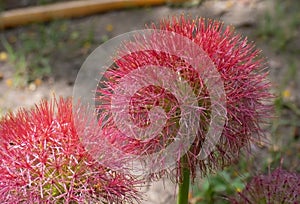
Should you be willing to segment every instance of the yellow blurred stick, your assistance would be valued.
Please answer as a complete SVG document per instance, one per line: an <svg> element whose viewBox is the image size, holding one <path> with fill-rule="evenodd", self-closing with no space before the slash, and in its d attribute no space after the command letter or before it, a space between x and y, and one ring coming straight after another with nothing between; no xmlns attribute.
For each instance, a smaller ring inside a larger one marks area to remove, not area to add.
<svg viewBox="0 0 300 204"><path fill-rule="evenodd" d="M152 6L164 4L166 0L82 0L78 1L64 2L42 6L38 6L7 11L0 13L0 30L9 27L13 27L30 23L37 22L42 22L51 20L56 19L76 17L84 16L107 11L125 8L137 7L142 6Z"/></svg>

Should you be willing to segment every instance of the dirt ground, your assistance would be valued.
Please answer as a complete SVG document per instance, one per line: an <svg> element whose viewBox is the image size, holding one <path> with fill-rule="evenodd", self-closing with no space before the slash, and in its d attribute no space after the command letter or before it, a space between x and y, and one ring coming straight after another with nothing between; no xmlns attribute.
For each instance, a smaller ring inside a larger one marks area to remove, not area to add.
<svg viewBox="0 0 300 204"><path fill-rule="evenodd" d="M15 87L11 84L14 77L15 64L8 60L0 61L0 115L4 115L7 111L14 111L21 107L31 107L35 103L39 102L43 98L49 99L54 92L58 96L72 96L72 86L76 78L77 73L88 54L104 41L120 34L139 29L143 29L145 24L149 24L152 22L159 22L160 19L175 15L179 15L183 13L192 17L196 16L222 20L228 25L232 25L236 27L237 32L249 37L250 41L255 41L266 57L269 63L270 79L274 86L274 93L282 99L279 108L280 119L276 119L277 123L273 127L272 133L286 137L294 139L291 150L300 152L298 129L300 128L298 107L300 106L299 59L294 57L289 50L280 52L276 51L273 47L270 42L258 39L256 34L261 20L266 12L274 10L274 1L262 0L225 0L221 1L204 1L201 5L188 8L183 7L177 8L166 6L115 11L81 18L63 21L67 31L67 36L74 34L74 40L68 44L70 46L60 46L60 41L52 46L56 48L49 55L52 72L48 76L41 79L38 83L35 80L29 81L28 85L21 87ZM156 184L145 190L148 196L144 204L163 204L174 203L175 190L173 185L166 180L166 188L163 187L162 182ZM37 28L36 24L27 26L1 31L0 37L6 39L16 38L12 46L18 48L22 33L34 33ZM292 162L291 166L296 168L299 164L299 156L297 152L295 158L285 159ZM299 36L291 45L293 49L299 52L300 46ZM93 34L92 42L78 44L77 40L89 38L89 33ZM290 140L283 141L278 139L276 145L277 148L290 144ZM0 52L5 50L4 46L0 44ZM16 6L11 5L8 9ZM299 35L299 26L297 31ZM293 62L291 66L291 59Z"/></svg>

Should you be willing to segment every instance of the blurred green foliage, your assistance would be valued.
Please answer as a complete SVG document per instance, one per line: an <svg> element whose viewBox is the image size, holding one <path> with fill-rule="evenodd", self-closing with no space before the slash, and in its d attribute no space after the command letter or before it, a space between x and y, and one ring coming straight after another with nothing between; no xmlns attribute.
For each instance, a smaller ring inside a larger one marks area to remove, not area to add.
<svg viewBox="0 0 300 204"><path fill-rule="evenodd" d="M15 69L13 82L15 86L22 87L38 78L41 79L46 78L52 74L52 65L55 60L67 60L79 54L86 54L91 47L95 37L93 27L89 29L81 31L80 28L73 28L68 20L58 20L43 24L33 24L23 29L16 35L16 31L13 34L1 35L0 42L5 51L7 52L9 61Z"/></svg>
<svg viewBox="0 0 300 204"><path fill-rule="evenodd" d="M259 22L259 26L257 32L258 37L264 41L271 44L274 49L279 52L286 51L294 52L298 53L300 52L299 48L295 47L292 42L299 37L300 15L300 5L298 0L272 0L274 3L274 8L270 11L266 12L263 18Z"/></svg>
<svg viewBox="0 0 300 204"><path fill-rule="evenodd" d="M232 195L237 192L242 191L245 186L245 180L249 177L249 173L245 172L241 173L242 172L238 172L233 168L227 168L224 170L216 173L204 178L198 185L192 185L192 204L222 204L229 203L228 198L231 194Z"/></svg>
<svg viewBox="0 0 300 204"><path fill-rule="evenodd" d="M10 42L9 43L9 38L2 37L1 42L9 56L9 61L13 64L15 69L14 76L14 85L19 86L25 86L29 82L34 80L37 78L42 78L48 76L51 72L50 58L51 54L57 50L60 46L67 34L61 27L63 26L63 22L59 21L55 21L48 24L47 26L43 25L34 25L35 29L31 31L21 32L15 44Z"/></svg>

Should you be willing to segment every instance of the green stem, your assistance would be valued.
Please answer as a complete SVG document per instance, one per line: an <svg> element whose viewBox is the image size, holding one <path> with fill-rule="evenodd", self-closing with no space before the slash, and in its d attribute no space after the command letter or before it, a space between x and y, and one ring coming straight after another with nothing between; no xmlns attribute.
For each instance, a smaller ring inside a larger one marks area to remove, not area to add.
<svg viewBox="0 0 300 204"><path fill-rule="evenodd" d="M190 170L188 166L187 165L187 157L186 155L181 158L181 164L182 176L182 180L179 184L179 190L177 199L177 204L188 204L189 187L190 183Z"/></svg>

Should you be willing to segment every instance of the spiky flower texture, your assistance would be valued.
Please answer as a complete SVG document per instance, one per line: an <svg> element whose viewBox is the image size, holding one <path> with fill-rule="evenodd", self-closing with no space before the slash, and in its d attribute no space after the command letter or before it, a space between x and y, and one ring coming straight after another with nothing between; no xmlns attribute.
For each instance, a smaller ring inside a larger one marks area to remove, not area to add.
<svg viewBox="0 0 300 204"><path fill-rule="evenodd" d="M198 133L187 153L187 158L185 164L178 160L175 169L179 176L182 165L187 166L192 173L194 179L197 171L204 177L208 172L217 170L233 163L238 157L241 148L248 147L252 143L262 142L262 131L261 126L269 116L270 107L268 102L271 96L269 92L270 85L266 77L267 73L265 60L260 55L260 51L256 49L253 43L249 43L246 39L235 33L231 26L224 27L221 22L211 20L199 19L191 20L184 16L161 21L159 25L153 24L152 28L158 31L160 30L174 32L189 39L203 49L215 66L224 85L226 97L222 100L226 101L226 122L223 128L221 137L213 151L203 160L197 157L203 145L210 122L211 112L209 94L203 79L195 72L193 67L179 56L153 49L153 47L165 47L172 46L175 42L155 38L155 35L150 36L152 45L146 44L140 36L136 41L126 42L124 48L119 51L123 56L115 61L114 65L104 75L106 79L100 87L96 101L101 101L99 107L99 118L106 121L104 131L112 141L123 140L122 150L129 153L145 155L158 151L172 143L178 130L181 112L178 101L170 91L158 86L150 85L141 89L134 94L130 100L129 113L134 124L141 128L148 128L150 121L148 113L153 107L160 106L165 111L167 120L160 134L153 138L146 140L130 137L118 129L111 116L111 103L118 85L122 79L135 70L150 65L166 67L178 74L179 78L187 80L198 100L200 121ZM142 43L145 51L136 51ZM118 105L122 106L121 99Z"/></svg>
<svg viewBox="0 0 300 204"><path fill-rule="evenodd" d="M74 121L72 110L72 101L69 99L61 99L58 101L53 99L51 102L43 101L40 105L29 111L23 110L19 111L16 115L10 114L3 118L0 123L0 203L104 203L109 203L116 202L121 203L134 200L139 196L134 189L136 181L129 176L121 173L113 172L102 166L90 156L81 143L74 126Z"/></svg>
<svg viewBox="0 0 300 204"><path fill-rule="evenodd" d="M292 204L296 204L300 202L300 175L296 173L289 172L281 168L277 168L271 173L267 175L259 175L254 177L247 185L243 191L239 193L236 197L231 198L231 203L234 204Z"/></svg>

